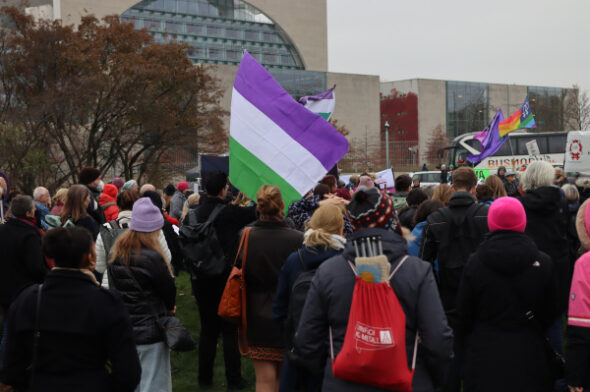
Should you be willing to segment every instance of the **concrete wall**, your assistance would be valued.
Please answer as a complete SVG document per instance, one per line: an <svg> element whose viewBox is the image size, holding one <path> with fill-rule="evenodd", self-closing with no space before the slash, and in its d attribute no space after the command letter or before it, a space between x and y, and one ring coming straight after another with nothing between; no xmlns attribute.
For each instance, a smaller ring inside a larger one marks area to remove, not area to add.
<svg viewBox="0 0 590 392"><path fill-rule="evenodd" d="M378 140L380 127L379 122L380 111L379 92L379 77L377 76L334 73L327 73L327 86L331 86L336 85L336 105L333 118L337 120L339 125L344 125L350 132L349 139L356 139L368 137L371 140Z"/></svg>
<svg viewBox="0 0 590 392"><path fill-rule="evenodd" d="M419 79L411 79L409 80L405 80L389 82L382 82L380 85L380 93L384 96L391 95L391 90L395 89L399 92L405 94L411 92L418 95L418 83Z"/></svg>
<svg viewBox="0 0 590 392"><path fill-rule="evenodd" d="M61 4L61 17L64 24L71 24L78 25L82 16L89 14L93 14L100 19L105 16L115 14L120 15L139 1L137 0L58 0Z"/></svg>
<svg viewBox="0 0 590 392"><path fill-rule="evenodd" d="M425 161L424 155L426 151L428 141L434 129L440 124L446 132L446 86L445 81L439 80L418 79L418 123L419 137L420 165Z"/></svg>
<svg viewBox="0 0 590 392"><path fill-rule="evenodd" d="M303 59L306 70L324 71L328 71L327 10L327 0L299 0L295 1L287 0L247 0L247 2L261 10L281 27L292 40Z"/></svg>

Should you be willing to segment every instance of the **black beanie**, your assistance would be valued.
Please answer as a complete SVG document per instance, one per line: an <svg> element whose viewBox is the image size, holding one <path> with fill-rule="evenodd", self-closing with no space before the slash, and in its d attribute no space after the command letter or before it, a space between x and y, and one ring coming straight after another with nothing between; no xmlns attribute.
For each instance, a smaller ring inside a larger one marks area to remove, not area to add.
<svg viewBox="0 0 590 392"><path fill-rule="evenodd" d="M87 185L91 183L97 179L101 174L101 173L98 169L91 167L85 167L80 171L79 176L79 183L85 185Z"/></svg>
<svg viewBox="0 0 590 392"><path fill-rule="evenodd" d="M173 184L168 184L163 190L163 192L165 195L172 196L175 192L176 189Z"/></svg>
<svg viewBox="0 0 590 392"><path fill-rule="evenodd" d="M153 204L161 210L162 210L163 206L162 200L160 196L157 192L153 191L147 191L143 193L143 197L149 197Z"/></svg>

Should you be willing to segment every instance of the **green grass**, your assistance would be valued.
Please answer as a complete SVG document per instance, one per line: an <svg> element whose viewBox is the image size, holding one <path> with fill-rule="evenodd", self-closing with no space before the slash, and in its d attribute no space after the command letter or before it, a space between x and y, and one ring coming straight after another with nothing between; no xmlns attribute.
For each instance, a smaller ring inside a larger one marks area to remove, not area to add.
<svg viewBox="0 0 590 392"><path fill-rule="evenodd" d="M198 352L196 350L188 353L182 353L172 352L171 355L173 392L193 392L198 390ZM190 277L186 272L182 272L176 279L177 295L176 301L177 311L177 315L197 342L200 332L200 323L198 309L194 298L191 293ZM226 391L227 386L226 383L222 347L222 340L220 335L214 369L214 381L213 388L209 390L215 392ZM242 357L242 376L254 382L255 378L251 360ZM252 387L246 391L254 391L254 387Z"/></svg>

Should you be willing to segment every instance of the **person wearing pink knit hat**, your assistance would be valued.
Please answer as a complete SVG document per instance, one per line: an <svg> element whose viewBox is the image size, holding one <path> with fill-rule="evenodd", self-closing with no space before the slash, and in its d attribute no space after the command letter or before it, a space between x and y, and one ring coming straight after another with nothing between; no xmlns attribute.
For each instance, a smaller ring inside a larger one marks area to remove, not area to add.
<svg viewBox="0 0 590 392"><path fill-rule="evenodd" d="M462 351L455 354L463 360L464 390L490 391L551 391L554 381L549 364L551 360L547 354L544 332L551 325L558 313L556 304L557 290L555 283L553 262L550 257L539 251L534 241L524 233L527 221L524 208L520 201L511 197L501 197L492 203L488 212L488 224L490 232L469 259L464 271L457 298L458 327L454 332Z"/></svg>

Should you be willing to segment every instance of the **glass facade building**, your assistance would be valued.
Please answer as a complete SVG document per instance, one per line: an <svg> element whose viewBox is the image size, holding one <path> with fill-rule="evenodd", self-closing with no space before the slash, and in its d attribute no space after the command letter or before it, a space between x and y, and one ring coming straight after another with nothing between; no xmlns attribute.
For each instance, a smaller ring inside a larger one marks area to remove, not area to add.
<svg viewBox="0 0 590 392"><path fill-rule="evenodd" d="M133 23L136 29L146 28L154 37L157 43L166 43L172 41L189 44L188 56L195 63L229 64L238 65L245 49L262 64L269 69L303 70L304 66L303 60L283 30L261 11L241 0L143 0L121 15L121 21Z"/></svg>
<svg viewBox="0 0 590 392"><path fill-rule="evenodd" d="M489 96L489 88L487 83L481 83L446 81L446 112L447 134L451 139L465 133L482 131L488 124Z"/></svg>
<svg viewBox="0 0 590 392"><path fill-rule="evenodd" d="M556 131L564 131L564 122L563 103L566 92L565 89L560 88L542 87L528 87L527 92L531 109L535 116L535 121L537 125L537 131L545 132Z"/></svg>

